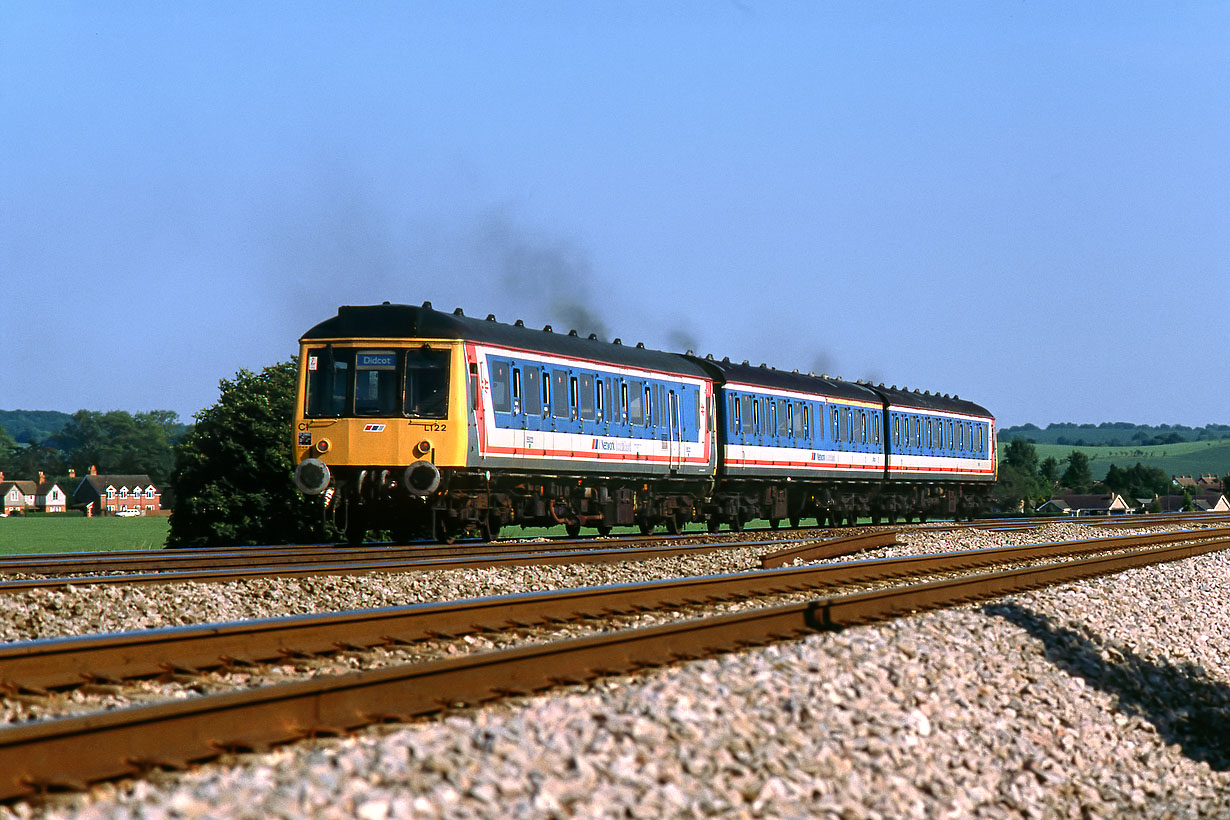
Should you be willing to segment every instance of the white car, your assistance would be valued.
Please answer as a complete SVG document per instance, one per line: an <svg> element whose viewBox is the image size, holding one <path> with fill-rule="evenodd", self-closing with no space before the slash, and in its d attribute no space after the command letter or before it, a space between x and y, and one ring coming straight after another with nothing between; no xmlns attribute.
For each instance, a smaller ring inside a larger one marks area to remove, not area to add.
<svg viewBox="0 0 1230 820"><path fill-rule="evenodd" d="M124 509L114 513L118 517L137 517L141 515L140 511L136 509Z"/></svg>

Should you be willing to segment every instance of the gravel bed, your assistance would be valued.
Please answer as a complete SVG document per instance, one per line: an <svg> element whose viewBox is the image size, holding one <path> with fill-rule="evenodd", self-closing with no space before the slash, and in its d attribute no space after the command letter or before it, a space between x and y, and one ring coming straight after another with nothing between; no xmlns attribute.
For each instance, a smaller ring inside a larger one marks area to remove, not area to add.
<svg viewBox="0 0 1230 820"><path fill-rule="evenodd" d="M0 808L0 817L420 817L1120 817L1230 817L1230 555L1216 554L968 607L821 635L383 729L236 758L177 775L97 786L88 794ZM752 568L764 548L713 556L691 556L642 564L522 568L131 588L42 591L0 600L0 638L11 640L75 633L85 621L101 631L361 607ZM1022 532L911 533L898 551L926 552L1121 534L1077 525L1059 524ZM298 674L275 666L268 675Z"/></svg>

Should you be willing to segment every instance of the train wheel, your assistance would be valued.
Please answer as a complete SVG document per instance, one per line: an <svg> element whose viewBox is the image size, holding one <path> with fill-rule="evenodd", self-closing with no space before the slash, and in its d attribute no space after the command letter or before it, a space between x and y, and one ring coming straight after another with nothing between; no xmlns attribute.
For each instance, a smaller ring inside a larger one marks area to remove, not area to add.
<svg viewBox="0 0 1230 820"><path fill-rule="evenodd" d="M612 526L604 524L599 524L596 528L597 532L599 536L604 537L609 536L612 530Z"/></svg>
<svg viewBox="0 0 1230 820"><path fill-rule="evenodd" d="M790 527L797 529L800 525L801 520L800 517L792 516L789 520Z"/></svg>
<svg viewBox="0 0 1230 820"><path fill-rule="evenodd" d="M665 522L666 529L669 535L679 535L681 531L682 527L677 514L666 515Z"/></svg>
<svg viewBox="0 0 1230 820"><path fill-rule="evenodd" d="M579 536L581 528L579 521L571 520L565 522L565 530L568 536L572 538L575 538Z"/></svg>
<svg viewBox="0 0 1230 820"><path fill-rule="evenodd" d="M639 529L642 535L650 535L654 529L654 525L644 520L638 522Z"/></svg>
<svg viewBox="0 0 1230 820"><path fill-rule="evenodd" d="M770 529L774 530L778 529L781 521L781 519L775 518L770 518L769 521Z"/></svg>
<svg viewBox="0 0 1230 820"><path fill-rule="evenodd" d="M707 529L709 533L717 533L719 530L721 522L717 517L711 517L706 520Z"/></svg>
<svg viewBox="0 0 1230 820"><path fill-rule="evenodd" d="M501 528L501 524L495 516L492 515L487 518L485 522L479 525L479 530L482 540L490 542L495 540L498 536Z"/></svg>
<svg viewBox="0 0 1230 820"><path fill-rule="evenodd" d="M741 519L737 516L731 520L729 525L732 532L743 532L743 523Z"/></svg>

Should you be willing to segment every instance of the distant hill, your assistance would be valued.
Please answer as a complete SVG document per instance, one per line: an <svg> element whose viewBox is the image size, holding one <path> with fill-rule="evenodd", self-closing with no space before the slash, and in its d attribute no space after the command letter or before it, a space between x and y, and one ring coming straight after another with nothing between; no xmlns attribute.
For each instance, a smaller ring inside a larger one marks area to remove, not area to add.
<svg viewBox="0 0 1230 820"><path fill-rule="evenodd" d="M1040 445L1058 445L1070 447L1106 447L1131 449L1161 445L1230 439L1230 425L1214 424L1194 428L1181 425L1141 425L1124 422L1106 422L1099 424L1053 423L1043 429L1031 424L997 430L997 438L1002 444L1018 438Z"/></svg>
<svg viewBox="0 0 1230 820"><path fill-rule="evenodd" d="M1147 467L1157 467L1170 476L1211 474L1219 477L1230 473L1230 437L1216 440L1200 440L1148 446L1080 446L1053 444L1034 444L1039 461L1052 457L1062 464L1072 451L1079 450L1089 458L1091 471L1095 479L1102 480L1112 464L1122 468L1130 468L1139 463ZM1001 459L1007 442L1000 440L999 452Z"/></svg>
<svg viewBox="0 0 1230 820"><path fill-rule="evenodd" d="M55 411L21 410L0 410L0 425L19 443L42 442L55 433L59 432L72 418L71 414Z"/></svg>

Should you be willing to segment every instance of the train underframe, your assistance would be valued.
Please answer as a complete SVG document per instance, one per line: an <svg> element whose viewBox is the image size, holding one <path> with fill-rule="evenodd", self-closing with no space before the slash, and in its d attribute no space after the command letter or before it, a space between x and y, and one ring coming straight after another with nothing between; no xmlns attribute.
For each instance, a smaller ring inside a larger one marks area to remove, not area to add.
<svg viewBox="0 0 1230 820"><path fill-rule="evenodd" d="M862 482L691 478L687 477L549 476L486 471L443 470L429 493L414 487L410 476L391 469L341 470L334 472L335 483L325 494L325 514L351 543L361 543L371 531L386 531L397 542L431 537L447 544L465 534L493 540L505 527L563 527L572 537L589 527L606 536L615 526L635 526L647 534L660 527L674 535L689 523L704 523L711 533L724 527L739 532L747 522L761 518L777 528L783 521L795 526L814 518L818 526L852 524L865 517L874 523L972 517L984 512L990 488L988 484L894 481Z"/></svg>

